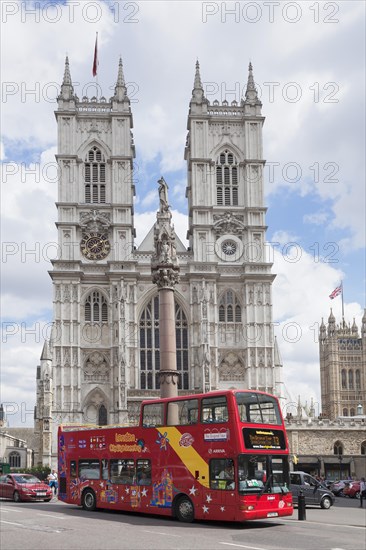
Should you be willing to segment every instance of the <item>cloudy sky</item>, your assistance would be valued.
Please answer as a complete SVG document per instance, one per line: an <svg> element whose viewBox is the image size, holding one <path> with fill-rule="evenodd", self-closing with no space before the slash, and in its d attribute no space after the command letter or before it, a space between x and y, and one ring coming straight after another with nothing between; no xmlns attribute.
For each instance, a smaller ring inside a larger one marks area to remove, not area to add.
<svg viewBox="0 0 366 550"><path fill-rule="evenodd" d="M340 322L342 299L329 300L329 294L343 280L345 320L359 325L365 304L365 102L365 2L202 2L156 1L136 2L64 0L44 3L1 1L2 43L2 133L1 152L2 174L2 281L1 290L2 318L1 396L11 425L32 425L35 396L35 376L44 337L48 336L52 317L51 266L50 259L55 255L57 185L55 163L57 129L53 113L63 74L65 55L69 56L72 79L78 97L96 95L92 69L95 34L99 36L98 82L103 96L111 97L117 74L119 55L123 58L125 76L132 104L136 150L136 223L138 244L154 221L158 205L155 181L163 174L168 183L176 230L184 242L187 226L185 162L183 158L187 113L193 82L195 62L199 58L203 83L208 100L240 100L246 82L248 64L251 60L265 118L264 141L268 243L272 243L273 271L278 275L273 285L274 323L284 367L283 373L286 386L295 401L300 394L304 402L313 398L320 413L319 359L317 333L322 317L327 318L331 307Z"/></svg>

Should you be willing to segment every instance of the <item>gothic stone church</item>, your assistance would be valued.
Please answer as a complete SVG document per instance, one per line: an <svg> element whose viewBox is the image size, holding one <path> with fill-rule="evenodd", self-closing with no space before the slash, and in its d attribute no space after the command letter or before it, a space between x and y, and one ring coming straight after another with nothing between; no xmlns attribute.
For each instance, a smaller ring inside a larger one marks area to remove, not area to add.
<svg viewBox="0 0 366 550"><path fill-rule="evenodd" d="M148 231L140 246L135 247L133 160L135 156L132 113L120 60L114 95L110 98L78 98L74 92L67 58L57 109L59 182L57 208L60 257L54 261L52 270L54 319L52 337L44 345L37 373L37 402L35 414L35 429L40 438L36 463L54 464L57 456L56 440L57 426L61 423L134 424L138 422L140 404L143 399L159 396L159 302L157 286L152 282L151 263L154 253L154 226ZM265 254L266 225L263 186L262 126L264 122L250 64L245 97L240 102L210 102L205 98L198 61L189 108L185 158L187 162L188 248L175 236L176 256L180 270L180 281L175 287L176 359L179 376L179 393L202 392L222 388L254 388L282 396L281 367L273 333L272 314L272 283L275 277Z"/></svg>

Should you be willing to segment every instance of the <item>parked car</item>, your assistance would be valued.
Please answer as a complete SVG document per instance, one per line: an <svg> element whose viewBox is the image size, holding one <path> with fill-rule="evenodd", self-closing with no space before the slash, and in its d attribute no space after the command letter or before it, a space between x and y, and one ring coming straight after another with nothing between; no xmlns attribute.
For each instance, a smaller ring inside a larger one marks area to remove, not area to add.
<svg viewBox="0 0 366 550"><path fill-rule="evenodd" d="M18 473L16 474L8 474L0 476L0 497L11 499L16 502L25 501L34 501L41 500L49 502L53 496L51 487L33 475Z"/></svg>
<svg viewBox="0 0 366 550"><path fill-rule="evenodd" d="M343 491L346 486L350 483L350 480L346 479L348 480L340 480L335 482L331 485L330 489L334 495L339 496L343 496Z"/></svg>
<svg viewBox="0 0 366 550"><path fill-rule="evenodd" d="M292 492L294 505L298 505L298 498L301 490L305 498L305 505L320 505L321 508L328 509L334 504L335 499L333 493L327 489L313 477L305 472L299 471L290 472L290 491Z"/></svg>
<svg viewBox="0 0 366 550"><path fill-rule="evenodd" d="M348 485L343 489L343 494L351 498L360 498L360 481L350 481Z"/></svg>

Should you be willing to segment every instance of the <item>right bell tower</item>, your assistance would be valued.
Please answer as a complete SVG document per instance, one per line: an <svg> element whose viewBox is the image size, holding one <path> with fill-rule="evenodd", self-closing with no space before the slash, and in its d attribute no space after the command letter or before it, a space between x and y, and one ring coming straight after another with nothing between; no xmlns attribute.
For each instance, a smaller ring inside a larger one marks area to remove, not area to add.
<svg viewBox="0 0 366 550"><path fill-rule="evenodd" d="M245 95L240 101L213 101L212 105L205 96L197 60L194 83L188 117L188 131L185 154L188 172L187 192L189 215L188 239L192 257L191 272L191 286L195 288L195 279L205 290L208 300L214 307L208 308L205 326L197 340L206 350L206 362L210 363L210 383L205 382L205 388L222 387L239 387L265 390L281 396L281 367L276 359L272 313L272 283L275 277L271 271L272 264L266 258L266 230L264 198L262 135L263 117L261 113L262 104L258 96L250 62ZM199 331L200 320L194 315L192 321ZM206 311L200 311L203 318Z"/></svg>

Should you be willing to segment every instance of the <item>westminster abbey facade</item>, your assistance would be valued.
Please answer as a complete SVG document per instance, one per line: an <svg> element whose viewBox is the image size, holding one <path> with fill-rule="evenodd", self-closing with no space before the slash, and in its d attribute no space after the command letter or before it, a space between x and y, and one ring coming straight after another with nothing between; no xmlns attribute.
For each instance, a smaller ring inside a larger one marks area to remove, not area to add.
<svg viewBox="0 0 366 550"><path fill-rule="evenodd" d="M133 169L135 150L133 135L133 116L120 60L114 94L111 98L78 98L74 91L67 58L57 109L59 178L56 222L60 255L53 263L52 272L54 318L52 336L44 345L37 373L37 401L34 426L39 437L39 450L36 462L46 464L56 463L56 427L61 423L134 424L138 422L140 404L143 399L159 396L159 297L151 276L151 260L154 253L154 227L146 228L146 235L139 246L135 246L134 203L135 187ZM272 312L272 285L274 278L265 252L266 228L263 182L262 128L264 120L250 64L245 95L240 102L214 101L211 105L205 97L198 62L188 114L188 131L185 149L187 168L188 247L176 236L176 254L180 268L180 280L175 289L176 346L180 393L205 392L222 388L252 388L282 395L281 366L273 333Z"/></svg>

